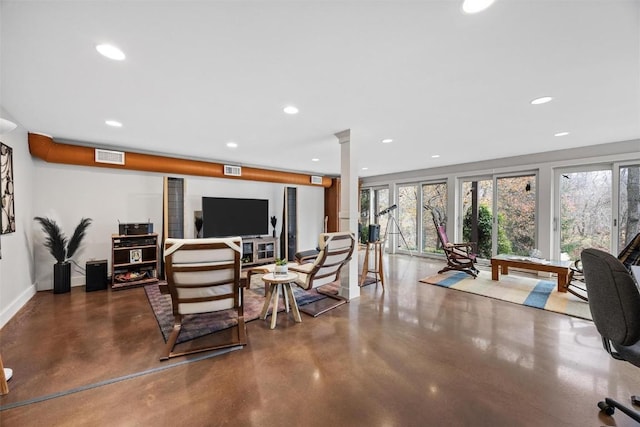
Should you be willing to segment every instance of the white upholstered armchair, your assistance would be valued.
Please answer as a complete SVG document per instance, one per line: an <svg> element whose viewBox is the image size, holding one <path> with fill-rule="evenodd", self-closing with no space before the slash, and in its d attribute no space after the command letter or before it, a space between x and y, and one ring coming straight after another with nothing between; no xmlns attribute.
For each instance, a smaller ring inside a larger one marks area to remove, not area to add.
<svg viewBox="0 0 640 427"><path fill-rule="evenodd" d="M241 238L180 239L166 239L164 247L164 254L167 283L171 296L174 318L174 325L165 347L161 360L192 353L237 346L243 346L247 344L245 324L243 314L243 294L240 280ZM237 327L229 341L219 345L199 348L177 353L172 352L180 332L184 315L214 312L222 310L234 310L237 315Z"/></svg>

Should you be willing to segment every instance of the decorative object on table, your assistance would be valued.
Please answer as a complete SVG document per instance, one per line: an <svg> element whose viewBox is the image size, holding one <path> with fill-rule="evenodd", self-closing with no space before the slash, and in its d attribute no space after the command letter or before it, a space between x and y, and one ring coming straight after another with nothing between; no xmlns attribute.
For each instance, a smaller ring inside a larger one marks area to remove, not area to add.
<svg viewBox="0 0 640 427"><path fill-rule="evenodd" d="M54 266L54 293L65 293L70 291L71 267L70 260L78 249L85 235L86 230L93 220L89 218L82 218L70 239L65 236L58 225L54 220L43 217L36 217L33 219L39 222L46 236L44 244L54 258L58 261Z"/></svg>
<svg viewBox="0 0 640 427"><path fill-rule="evenodd" d="M195 238L202 238L203 236L203 220L202 211L194 211L194 218L195 234Z"/></svg>
<svg viewBox="0 0 640 427"><path fill-rule="evenodd" d="M500 281L494 281L485 276L479 276L475 279L462 272L439 274L421 279L420 282L470 293L482 296L572 316L591 320L591 314L587 303L567 293L556 291L556 285L554 281L537 279L532 277L510 275L501 277Z"/></svg>
<svg viewBox="0 0 640 427"><path fill-rule="evenodd" d="M542 253L539 249L535 248L531 250L529 254L531 258L540 259L542 259L543 258Z"/></svg>
<svg viewBox="0 0 640 427"><path fill-rule="evenodd" d="M15 233L16 229L14 203L14 188L12 154L12 148L0 142L0 234Z"/></svg>
<svg viewBox="0 0 640 427"><path fill-rule="evenodd" d="M130 256L130 263L138 263L142 262L142 250L140 249L132 249L129 254Z"/></svg>
<svg viewBox="0 0 640 427"><path fill-rule="evenodd" d="M276 229L275 229L277 222L277 220L276 216L271 216L270 221L273 228L272 237L276 238Z"/></svg>
<svg viewBox="0 0 640 427"><path fill-rule="evenodd" d="M287 261L288 260L284 259L277 258L275 262L274 273L276 275L286 275L288 274L288 270Z"/></svg>

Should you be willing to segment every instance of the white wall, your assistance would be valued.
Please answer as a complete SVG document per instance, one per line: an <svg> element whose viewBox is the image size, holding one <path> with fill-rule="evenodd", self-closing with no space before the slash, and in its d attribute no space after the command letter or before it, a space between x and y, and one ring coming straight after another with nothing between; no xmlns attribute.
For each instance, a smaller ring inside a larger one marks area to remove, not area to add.
<svg viewBox="0 0 640 427"><path fill-rule="evenodd" d="M11 132L0 136L0 141L9 146L13 149L13 168L15 185L14 190L15 198L16 232L2 235L0 237L2 259L0 261L0 328L35 294L35 270L32 253L34 245L31 226L33 222L32 200L35 188L33 177L34 166L28 148L26 131L20 126ZM0 109L0 117L14 121L4 110Z"/></svg>
<svg viewBox="0 0 640 427"><path fill-rule="evenodd" d="M85 239L78 252L74 255L71 276L72 286L80 286L85 284L84 268L87 260L107 259L111 267L111 236L118 233L118 222L144 222L151 221L154 225L154 231L160 231L162 222L162 205L163 175L103 168L85 167L48 163L36 159L34 183L37 191L33 201L34 216L44 216L55 220L67 236L71 236L82 217L87 217L94 220L87 230ZM53 265L55 261L43 244L45 236L40 227L35 221L31 220L30 224L35 243L36 284L38 290L48 290L53 288Z"/></svg>
<svg viewBox="0 0 640 427"><path fill-rule="evenodd" d="M2 255L0 262L0 328L39 290L52 289L54 259L43 245L44 235L38 223L33 220L33 216L45 216L56 220L67 236L71 235L82 217L93 219L81 247L74 257L76 264L72 269L72 286L85 285L84 268L87 260L107 259L111 267L111 235L118 232L118 222L152 222L157 232L161 233L163 174L55 164L33 159L28 149L27 132L20 127L9 134L0 136L0 140L13 148L15 191L16 232L0 236ZM190 237L194 234L193 211L201 209L201 196L256 198L269 199L269 215L278 217L277 230L278 236L282 226L282 210L285 185L237 180L184 176L186 184L185 201L185 236ZM303 250L315 247L323 226L324 210L324 187L298 186L299 248ZM0 110L3 118L12 119L9 115Z"/></svg>
<svg viewBox="0 0 640 427"><path fill-rule="evenodd" d="M67 235L71 235L82 217L92 218L93 222L87 231L86 239L74 259L78 266L72 267L72 286L80 286L85 284L84 268L86 261L96 259L107 259L111 269L111 235L118 232L118 222L145 222L149 220L154 224L154 230L160 234L162 229L162 202L163 174L101 168L54 164L38 160L35 163L35 185L38 190L33 202L34 215L45 216L55 219ZM201 196L256 198L269 199L269 216L275 215L278 219L277 229L279 234L282 224L283 184L278 184L226 179L182 176L185 180L185 237L194 237L193 211L201 210ZM324 212L324 188L300 186L298 192L299 222L299 240L301 250L316 247L318 235L321 231ZM44 236L36 222L30 220L35 239L36 281L38 290L52 289L54 260L42 244Z"/></svg>
<svg viewBox="0 0 640 427"><path fill-rule="evenodd" d="M265 199L269 199L269 217L276 216L277 220L276 229L276 235L279 236L282 229L283 219L284 188L289 187L297 187L298 225L298 250L305 250L315 248L318 244L318 236L323 231L324 217L324 187L298 186L258 182L209 178L185 177L185 237L194 237L193 213L202 209L202 197L231 197ZM272 227L269 226L271 236Z"/></svg>

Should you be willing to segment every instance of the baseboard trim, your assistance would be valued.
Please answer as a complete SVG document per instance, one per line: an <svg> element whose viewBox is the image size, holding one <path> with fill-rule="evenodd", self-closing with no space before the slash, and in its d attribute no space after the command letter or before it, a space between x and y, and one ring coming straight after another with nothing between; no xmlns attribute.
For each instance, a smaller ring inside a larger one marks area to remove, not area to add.
<svg viewBox="0 0 640 427"><path fill-rule="evenodd" d="M0 314L0 328L4 327L4 326L36 293L36 288L35 284L32 284L7 306Z"/></svg>

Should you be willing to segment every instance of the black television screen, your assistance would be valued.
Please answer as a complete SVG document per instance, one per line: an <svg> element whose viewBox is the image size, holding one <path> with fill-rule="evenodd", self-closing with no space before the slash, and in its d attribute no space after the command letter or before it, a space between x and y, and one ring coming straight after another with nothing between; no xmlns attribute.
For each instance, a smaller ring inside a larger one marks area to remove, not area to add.
<svg viewBox="0 0 640 427"><path fill-rule="evenodd" d="M202 197L202 204L203 228L203 237L256 236L267 235L269 231L268 200L257 199L224 198L216 197Z"/></svg>

